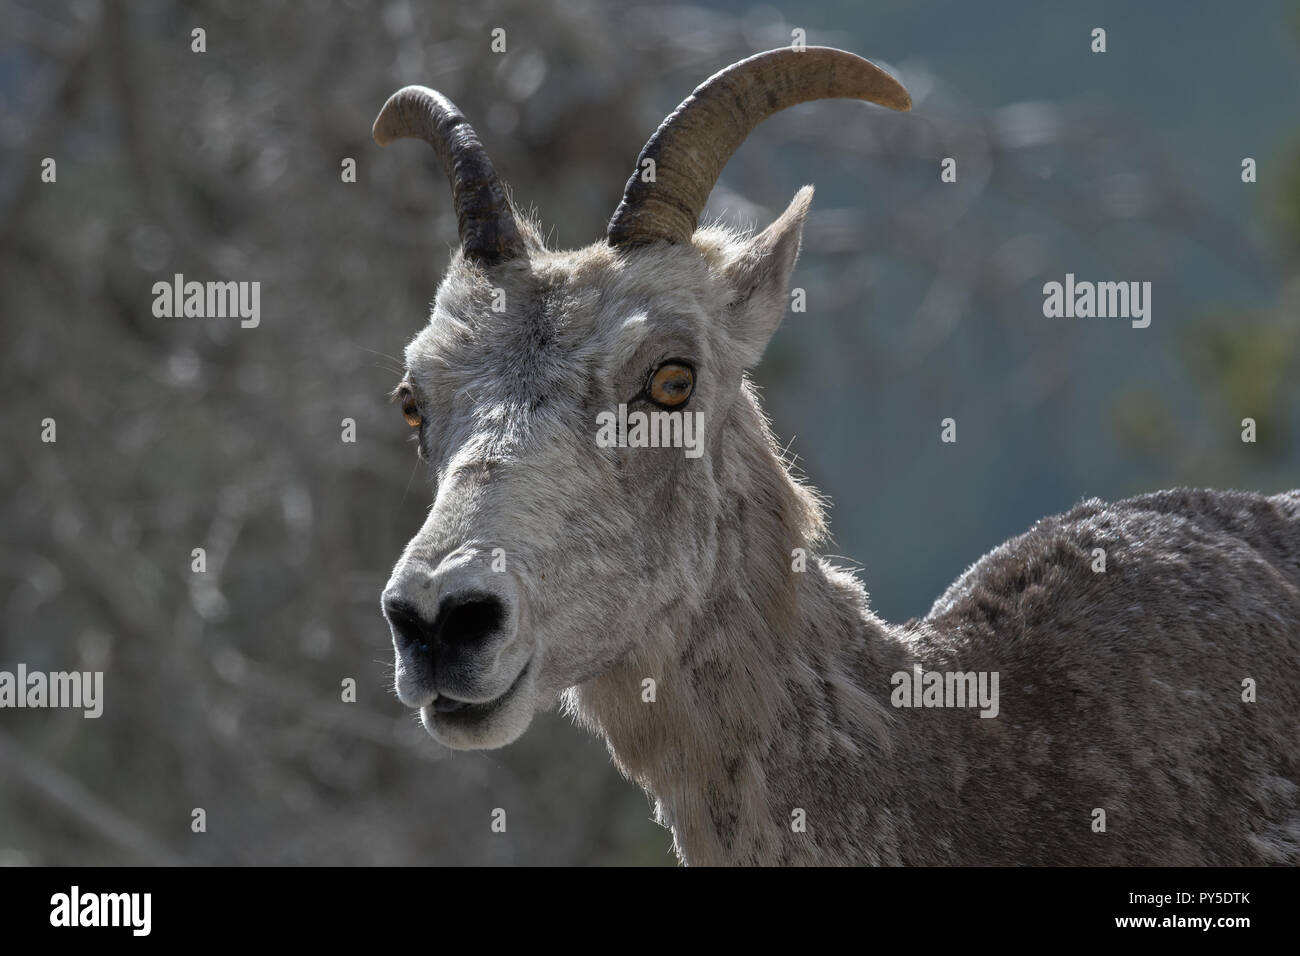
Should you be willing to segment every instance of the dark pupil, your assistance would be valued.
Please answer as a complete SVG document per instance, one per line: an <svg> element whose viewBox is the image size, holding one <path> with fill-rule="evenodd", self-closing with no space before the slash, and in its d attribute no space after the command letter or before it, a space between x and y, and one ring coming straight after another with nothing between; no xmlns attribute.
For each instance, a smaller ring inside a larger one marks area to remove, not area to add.
<svg viewBox="0 0 1300 956"><path fill-rule="evenodd" d="M687 392L690 387L690 376L686 370L679 367L670 367L662 370L656 380L657 388L667 397L677 397Z"/></svg>

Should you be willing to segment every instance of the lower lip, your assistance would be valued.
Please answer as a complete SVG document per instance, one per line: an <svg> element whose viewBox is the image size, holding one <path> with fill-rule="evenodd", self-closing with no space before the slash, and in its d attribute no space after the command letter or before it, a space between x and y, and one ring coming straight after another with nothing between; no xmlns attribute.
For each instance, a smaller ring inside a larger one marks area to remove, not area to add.
<svg viewBox="0 0 1300 956"><path fill-rule="evenodd" d="M531 658L511 685L498 697L488 701L476 703L455 700L441 695L427 707L439 717L477 716L487 713L499 706L515 693L528 674L532 663Z"/></svg>

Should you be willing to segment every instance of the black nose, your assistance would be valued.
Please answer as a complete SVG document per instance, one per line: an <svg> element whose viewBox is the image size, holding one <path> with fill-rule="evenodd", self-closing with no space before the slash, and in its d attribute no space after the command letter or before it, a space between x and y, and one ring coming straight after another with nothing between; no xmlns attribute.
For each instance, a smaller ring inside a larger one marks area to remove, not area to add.
<svg viewBox="0 0 1300 956"><path fill-rule="evenodd" d="M430 622L414 605L397 597L385 598L384 611L397 637L400 651L418 656L431 655L439 648L468 650L483 642L501 627L505 619L505 607L498 597L485 593L470 592L444 597L435 619Z"/></svg>

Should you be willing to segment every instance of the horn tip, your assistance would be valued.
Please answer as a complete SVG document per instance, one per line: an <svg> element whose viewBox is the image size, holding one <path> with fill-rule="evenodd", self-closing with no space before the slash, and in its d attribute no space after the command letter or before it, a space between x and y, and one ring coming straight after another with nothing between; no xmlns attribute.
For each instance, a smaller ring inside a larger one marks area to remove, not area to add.
<svg viewBox="0 0 1300 956"><path fill-rule="evenodd" d="M432 92L417 85L409 85L400 89L391 95L382 107L373 124L372 135L378 146L385 147L396 140L411 134L405 131L402 115L407 102Z"/></svg>
<svg viewBox="0 0 1300 956"><path fill-rule="evenodd" d="M384 147L388 145L396 139L393 128L393 118L395 113L394 104L401 91L391 96L385 103L374 121L372 128L372 135L374 140L379 146Z"/></svg>
<svg viewBox="0 0 1300 956"><path fill-rule="evenodd" d="M877 102L893 110L900 112L907 112L911 111L913 104L909 93L899 79L881 71L888 82L886 91Z"/></svg>

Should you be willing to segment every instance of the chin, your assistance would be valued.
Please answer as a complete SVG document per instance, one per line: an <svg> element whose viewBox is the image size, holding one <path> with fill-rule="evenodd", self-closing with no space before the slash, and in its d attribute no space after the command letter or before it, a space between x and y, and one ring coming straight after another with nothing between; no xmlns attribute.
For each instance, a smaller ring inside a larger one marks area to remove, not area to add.
<svg viewBox="0 0 1300 956"><path fill-rule="evenodd" d="M504 694L492 701L471 705L449 712L438 711L434 705L423 706L420 711L422 724L433 738L447 747L460 750L494 749L506 746L521 737L531 723L536 710L538 696L535 670L530 666Z"/></svg>

